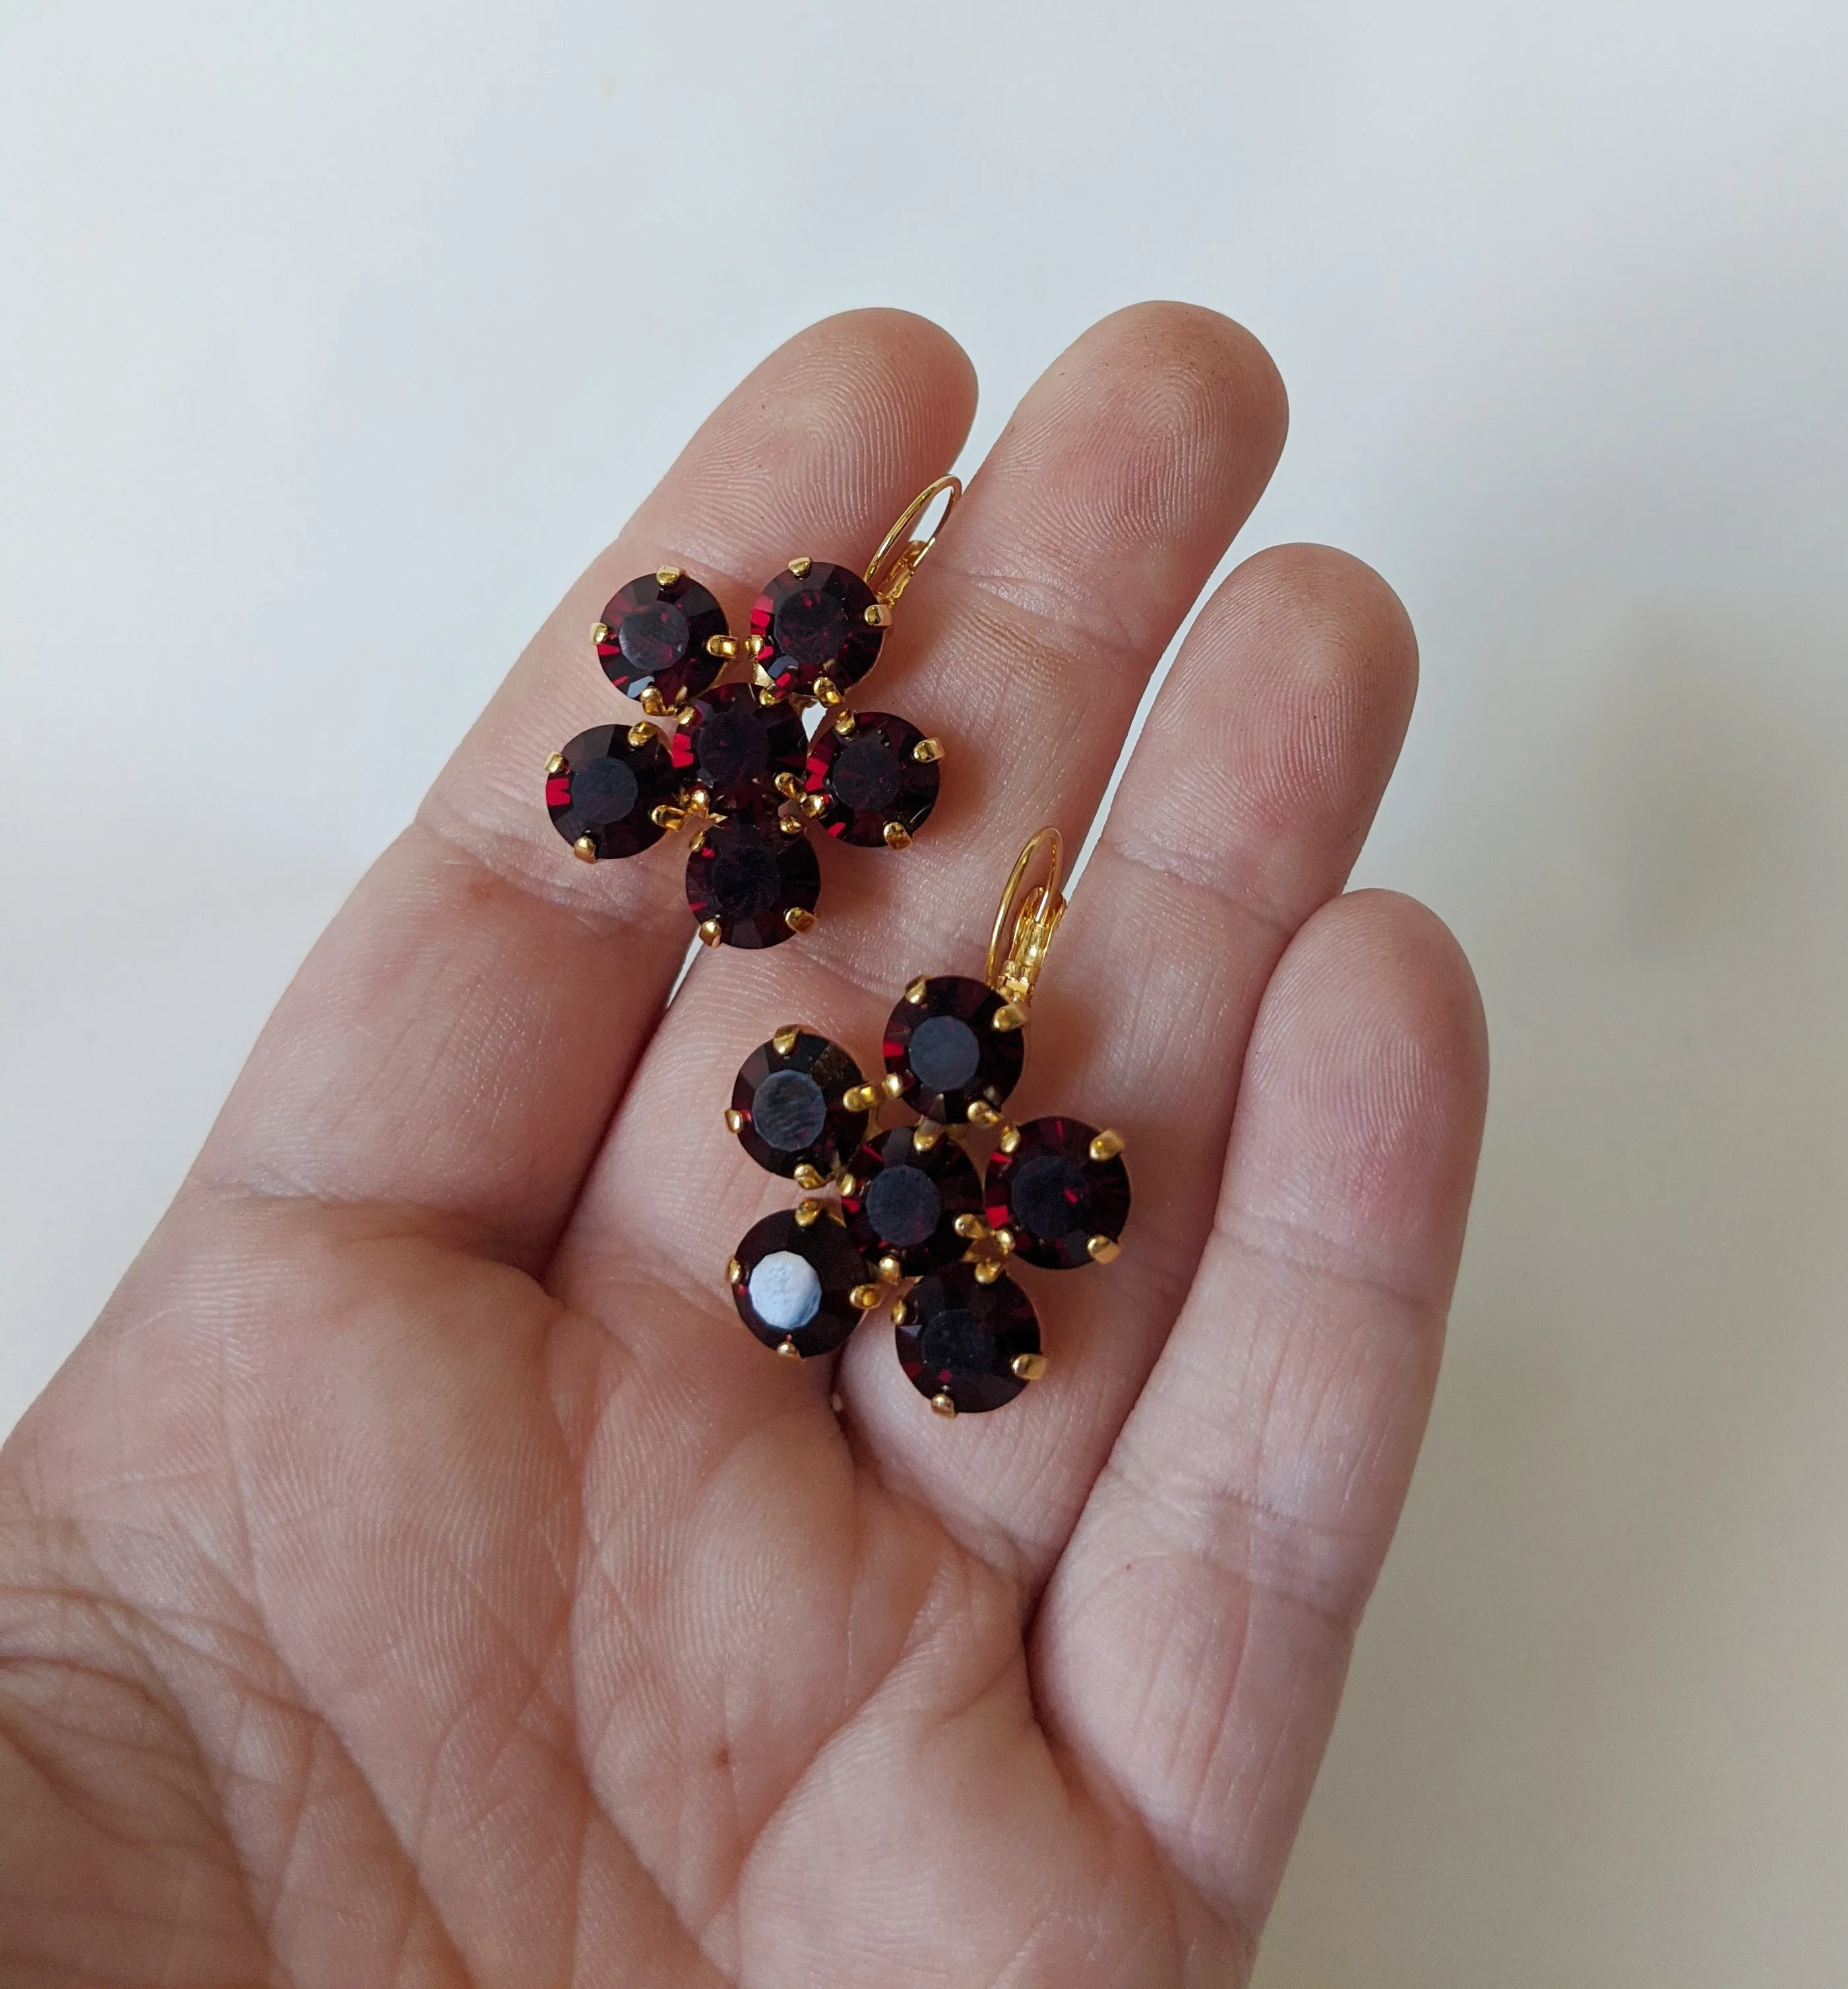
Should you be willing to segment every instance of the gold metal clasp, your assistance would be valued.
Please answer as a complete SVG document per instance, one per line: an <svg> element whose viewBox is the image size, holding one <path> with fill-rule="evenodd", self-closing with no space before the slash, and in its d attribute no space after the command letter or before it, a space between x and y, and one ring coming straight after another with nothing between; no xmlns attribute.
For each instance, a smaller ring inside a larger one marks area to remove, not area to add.
<svg viewBox="0 0 1848 1989"><path fill-rule="evenodd" d="M865 574L865 581L888 613L933 545L963 493L961 480L952 474L934 479L909 503L885 536ZM909 536L939 496L946 500L931 528L916 538Z"/></svg>
<svg viewBox="0 0 1848 1989"><path fill-rule="evenodd" d="M998 907L987 955L985 978L1005 1001L1024 1010L1029 1003L1052 940L1067 906L1060 889L1063 845L1058 828L1049 825L1039 829L1023 847L1013 866ZM1043 850L1046 856L1046 874L1041 883L1024 890L1030 870Z"/></svg>

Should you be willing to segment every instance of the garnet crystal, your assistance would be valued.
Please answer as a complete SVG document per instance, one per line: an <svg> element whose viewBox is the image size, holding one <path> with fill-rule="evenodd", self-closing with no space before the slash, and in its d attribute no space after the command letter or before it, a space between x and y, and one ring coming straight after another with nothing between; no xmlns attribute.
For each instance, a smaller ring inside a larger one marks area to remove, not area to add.
<svg viewBox="0 0 1848 1989"><path fill-rule="evenodd" d="M814 851L805 834L786 835L774 815L735 815L706 829L686 864L686 895L696 921L716 927L718 942L751 950L775 946L809 922L820 892L820 869Z"/></svg>
<svg viewBox="0 0 1848 1989"><path fill-rule="evenodd" d="M1015 1361L1040 1353L1040 1335L1034 1309L1020 1288L1005 1274L981 1283L970 1266L959 1264L922 1279L905 1299L896 1337L900 1365L919 1393L960 1414L996 1410L1020 1393L1027 1378L1014 1371Z"/></svg>
<svg viewBox="0 0 1848 1989"><path fill-rule="evenodd" d="M779 694L814 696L822 679L842 691L863 677L875 662L883 638L883 625L866 616L878 604L870 586L849 568L821 562L800 561L768 582L752 609L750 629L762 642L756 664Z"/></svg>
<svg viewBox="0 0 1848 1989"><path fill-rule="evenodd" d="M711 685L723 666L708 652L710 639L727 634L725 615L714 597L704 588L679 573L668 581L653 574L630 581L605 605L601 620L605 632L595 645L604 673L617 689L638 700L652 689L670 708Z"/></svg>
<svg viewBox="0 0 1848 1989"><path fill-rule="evenodd" d="M912 1276L952 1263L963 1255L966 1239L954 1227L957 1216L979 1218L983 1203L980 1178L973 1164L957 1144L932 1125L935 1137L922 1144L910 1127L898 1127L878 1136L852 1157L842 1187L842 1205L851 1236L870 1259L894 1259L899 1276Z"/></svg>
<svg viewBox="0 0 1848 1989"><path fill-rule="evenodd" d="M735 1083L729 1120L743 1149L761 1167L787 1177L805 1166L826 1177L865 1135L868 1113L847 1109L843 1094L863 1084L862 1073L846 1051L814 1032L791 1028L756 1048L740 1069Z"/></svg>
<svg viewBox="0 0 1848 1989"><path fill-rule="evenodd" d="M560 835L581 853L597 859L631 857L655 843L665 832L652 815L655 807L675 800L678 781L668 751L652 727L640 728L647 736L641 744L632 743L628 727L604 726L587 730L570 741L557 757L562 764L547 774L546 799L551 819Z"/></svg>
<svg viewBox="0 0 1848 1989"><path fill-rule="evenodd" d="M963 977L939 977L913 982L887 1022L883 1047L886 1069L899 1079L901 1096L922 1115L953 1124L967 1121L973 1106L997 1107L1015 1088L1024 1062L1024 1048L1020 1029L995 1028L994 1018L1004 1006L1003 998L981 981Z"/></svg>
<svg viewBox="0 0 1848 1989"><path fill-rule="evenodd" d="M1110 1137L1076 1120L1049 1116L1009 1130L990 1161L986 1181L987 1215L990 1226L1010 1231L1015 1253L1027 1262L1045 1268L1072 1268L1092 1262L1099 1254L1111 1254L1129 1213L1132 1193L1125 1167ZM1094 1157L1094 1141L1109 1149L1107 1157Z"/></svg>
<svg viewBox="0 0 1848 1989"><path fill-rule="evenodd" d="M935 747L904 719L884 713L861 713L844 716L814 744L807 763L807 791L824 798L826 806L817 818L831 836L858 846L903 845L929 817L936 801L940 778ZM926 744L927 757L919 759L916 749Z"/></svg>
<svg viewBox="0 0 1848 1989"><path fill-rule="evenodd" d="M797 1211L774 1213L754 1225L741 1241L729 1268L729 1280L740 1316L764 1345L807 1357L832 1351L848 1338L862 1315L853 1299L868 1280L867 1266L838 1222L812 1203Z"/></svg>
<svg viewBox="0 0 1848 1989"><path fill-rule="evenodd" d="M800 778L807 755L807 740L800 718L786 706L763 706L750 685L733 683L718 686L693 699L672 744L674 760L684 781L704 788L721 812L748 805L766 810L774 805L774 784L779 774L787 776L792 792Z"/></svg>

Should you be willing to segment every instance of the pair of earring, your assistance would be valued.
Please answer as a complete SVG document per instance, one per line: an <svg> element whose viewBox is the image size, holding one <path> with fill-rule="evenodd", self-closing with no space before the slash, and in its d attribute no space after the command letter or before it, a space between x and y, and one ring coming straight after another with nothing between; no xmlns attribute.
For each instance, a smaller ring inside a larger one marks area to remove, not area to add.
<svg viewBox="0 0 1848 1989"><path fill-rule="evenodd" d="M1047 1371L1034 1306L1005 1267L1014 1259L1049 1270L1113 1260L1132 1201L1121 1135L1061 1116L1014 1123L1000 1110L1020 1079L1032 993L1066 904L1060 892L1061 839L1048 827L1022 849L1001 897L982 981L961 975L920 977L908 984L885 1026L882 1078L869 1083L849 1052L817 1032L797 1025L780 1028L738 1070L726 1123L755 1163L811 1191L797 1208L768 1215L747 1232L727 1265L726 1279L741 1319L761 1342L788 1359L830 1354L888 1299L902 1371L940 1416L998 1409ZM969 1150L972 1136L993 1136L984 1164ZM909 1107L915 1121L884 1126L890 1106ZM1044 879L1023 891L1030 869L1044 852Z"/></svg>
<svg viewBox="0 0 1848 1989"><path fill-rule="evenodd" d="M708 944L762 949L813 927L821 876L808 828L858 846L905 848L932 812L938 797L942 744L895 713L852 710L846 697L877 661L895 605L960 497L959 479L936 479L904 509L865 573L798 556L764 585L751 610L750 633L735 638L713 594L677 567L667 565L620 588L591 632L598 660L611 683L642 706L641 722L595 727L577 736L547 762L546 805L558 833L585 862L635 856L672 831L691 835L685 889L700 939ZM930 531L909 536L939 497L944 507ZM749 665L750 681L718 681L734 662Z"/></svg>

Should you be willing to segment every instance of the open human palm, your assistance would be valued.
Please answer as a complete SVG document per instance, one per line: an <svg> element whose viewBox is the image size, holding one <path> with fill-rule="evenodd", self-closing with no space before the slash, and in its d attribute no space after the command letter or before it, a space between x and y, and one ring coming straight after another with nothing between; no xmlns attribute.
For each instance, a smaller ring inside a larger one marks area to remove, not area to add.
<svg viewBox="0 0 1848 1989"><path fill-rule="evenodd" d="M1098 804L1151 671L1262 489L1283 442L1283 392L1256 343L1212 313L1166 304L1119 313L1081 338L1022 402L905 598L881 681L947 748L943 803L904 855L830 849L817 929L771 952L703 956L669 1004L689 931L672 845L621 865L573 862L539 805L541 767L560 738L616 715L584 636L614 585L668 561L701 576L733 612L791 554L864 563L892 515L960 449L973 410L968 364L943 333L899 313L853 313L803 333L740 385L535 639L402 837L362 883L285 996L178 1199L96 1327L14 1435L0 1461L0 1977L9 1986L279 1984L293 1989L716 1984L1139 1989L1243 1981L1332 1718L1352 1635L1402 1499L1433 1382L1483 1110L1482 1029L1467 968L1440 924L1405 899L1342 891L1410 714L1415 652L1397 601L1364 566L1325 548L1274 548L1240 566L1205 603L1152 709L1039 987L1020 1112L1071 1111L1126 1136L1138 1200L1115 1264L1035 1284L1050 1371L1000 1412L942 1421L905 1379L876 1315L834 1361L776 1360L741 1328L723 1283L733 1243L788 1194L741 1154L721 1116L743 1054L787 1022L863 1042L915 974L980 972L995 897L1016 849L1044 822L1079 834Z"/></svg>

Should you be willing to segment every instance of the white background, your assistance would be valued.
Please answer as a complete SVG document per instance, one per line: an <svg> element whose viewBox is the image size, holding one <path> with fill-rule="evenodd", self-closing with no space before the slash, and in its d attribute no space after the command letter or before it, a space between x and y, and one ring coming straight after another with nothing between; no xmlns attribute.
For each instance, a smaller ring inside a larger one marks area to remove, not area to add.
<svg viewBox="0 0 1848 1989"><path fill-rule="evenodd" d="M1280 477L1240 547L1310 536L1359 551L1401 589L1424 642L1423 703L1362 875L1429 897L1468 944L1488 995L1498 1068L1482 1186L1432 1434L1259 1974L1263 1989L1631 1989L1848 1981L1848 1226L1843 1222L1848 1075L1848 714L1843 544L1848 513L1848 8L1785 0L1142 5L593 5L584 1L0 4L0 918L4 918L0 1428L49 1374L147 1232L292 966L545 611L735 378L798 325L848 303L904 303L948 325L982 371L981 446L1034 373L1094 316L1148 294L1192 298L1237 314L1271 345L1291 386L1295 431Z"/></svg>

